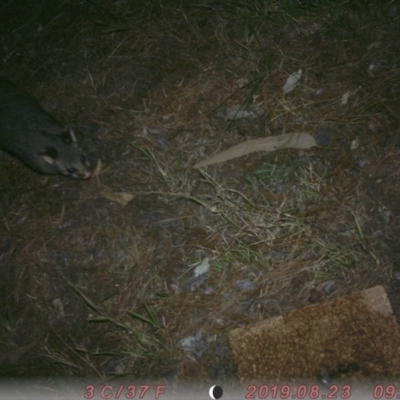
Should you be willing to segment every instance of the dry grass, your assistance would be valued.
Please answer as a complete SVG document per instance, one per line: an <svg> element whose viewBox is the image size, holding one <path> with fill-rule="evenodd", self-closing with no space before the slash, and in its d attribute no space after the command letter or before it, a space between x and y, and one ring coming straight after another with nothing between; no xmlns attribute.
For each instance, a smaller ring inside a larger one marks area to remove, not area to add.
<svg viewBox="0 0 400 400"><path fill-rule="evenodd" d="M390 286L397 252L392 240L399 210L386 191L397 190L397 181L376 181L384 166L396 177L398 124L398 7L350 0L343 5L345 15L327 1L299 9L294 2L234 1L206 2L188 5L168 0L141 2L62 3L36 7L37 14L24 26L17 18L3 25L1 42L2 74L24 86L61 120L82 129L92 161L103 160L100 176L84 183L53 177L43 179L6 155L1 155L0 305L0 373L9 376L27 376L164 377L168 380L235 381L235 374L226 332L242 324L286 313L310 303L362 289L379 282ZM307 151L287 150L268 155L256 154L198 171L191 168L195 161L249 138L302 130L313 134L321 146ZM302 67L303 75L298 88L284 97L281 88L289 75ZM194 267L208 256L211 269L203 281L191 280ZM254 113L254 118L226 120L226 112L237 106ZM104 193L123 193L135 196L124 206L106 197ZM184 348L181 341L190 337L194 345ZM21 9L21 17L30 12L28 2ZM346 91L351 94L346 105L341 102Z"/></svg>

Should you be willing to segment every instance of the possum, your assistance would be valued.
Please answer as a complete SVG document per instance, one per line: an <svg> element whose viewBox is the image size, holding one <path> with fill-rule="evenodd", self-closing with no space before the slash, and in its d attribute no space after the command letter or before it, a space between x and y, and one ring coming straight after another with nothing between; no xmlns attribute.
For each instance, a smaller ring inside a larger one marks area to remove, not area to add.
<svg viewBox="0 0 400 400"><path fill-rule="evenodd" d="M76 137L72 129L63 125L52 117L49 113L42 109L34 98L5 79L0 77L0 148L20 159L24 164L33 170L42 174L53 175L59 174L80 179L86 179L91 177L90 165L84 152L77 142Z"/></svg>

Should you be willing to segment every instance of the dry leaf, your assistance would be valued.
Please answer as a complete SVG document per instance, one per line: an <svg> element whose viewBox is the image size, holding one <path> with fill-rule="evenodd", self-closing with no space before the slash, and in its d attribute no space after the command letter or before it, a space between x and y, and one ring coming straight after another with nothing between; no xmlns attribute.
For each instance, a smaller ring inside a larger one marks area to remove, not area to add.
<svg viewBox="0 0 400 400"><path fill-rule="evenodd" d="M134 198L134 195L128 193L122 192L103 191L102 195L109 200L117 202L124 206L130 201Z"/></svg>
<svg viewBox="0 0 400 400"><path fill-rule="evenodd" d="M210 268L209 257L205 257L202 262L198 264L194 271L194 275L197 279L197 277L204 274L208 272Z"/></svg>
<svg viewBox="0 0 400 400"><path fill-rule="evenodd" d="M348 101L349 96L350 98L351 92L349 91L345 93L342 97L341 105L342 103L342 105L346 105Z"/></svg>
<svg viewBox="0 0 400 400"><path fill-rule="evenodd" d="M298 71L291 74L288 78L284 86L283 87L283 94L286 94L292 91L297 85L302 75L302 69L299 69Z"/></svg>
<svg viewBox="0 0 400 400"><path fill-rule="evenodd" d="M236 120L246 118L256 118L257 116L254 112L248 111L244 109L241 109L241 105L236 105L227 110L226 113L226 119L231 120Z"/></svg>
<svg viewBox="0 0 400 400"><path fill-rule="evenodd" d="M198 168L222 162L255 152L261 151L270 152L284 148L290 148L307 149L317 145L313 136L304 132L298 132L296 133L274 136L270 136L265 138L253 139L233 146L227 150L219 153L194 165L194 168Z"/></svg>

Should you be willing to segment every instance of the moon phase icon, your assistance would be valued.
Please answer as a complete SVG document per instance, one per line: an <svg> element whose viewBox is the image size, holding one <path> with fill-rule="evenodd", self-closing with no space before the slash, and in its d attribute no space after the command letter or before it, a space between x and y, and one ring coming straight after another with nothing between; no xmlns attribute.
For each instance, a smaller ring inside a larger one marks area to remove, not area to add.
<svg viewBox="0 0 400 400"><path fill-rule="evenodd" d="M210 388L209 393L210 396L213 400L217 400L221 398L223 394L223 391L221 387L216 385L215 385Z"/></svg>

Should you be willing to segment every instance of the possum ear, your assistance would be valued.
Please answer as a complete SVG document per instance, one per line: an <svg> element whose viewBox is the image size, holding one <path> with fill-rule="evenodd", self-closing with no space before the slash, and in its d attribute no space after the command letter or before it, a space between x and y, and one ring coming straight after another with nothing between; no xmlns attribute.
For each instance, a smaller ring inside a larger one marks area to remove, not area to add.
<svg viewBox="0 0 400 400"><path fill-rule="evenodd" d="M66 128L66 129L62 134L62 141L63 139L64 143L69 144L74 143L74 145L77 141L74 133L72 129L70 128Z"/></svg>
<svg viewBox="0 0 400 400"><path fill-rule="evenodd" d="M47 163L51 165L53 165L55 161L56 160L47 155L42 155L42 159Z"/></svg>
<svg viewBox="0 0 400 400"><path fill-rule="evenodd" d="M41 153L41 156L44 161L52 165L53 165L55 161L58 156L58 154L57 150L53 147L47 147L45 151Z"/></svg>

